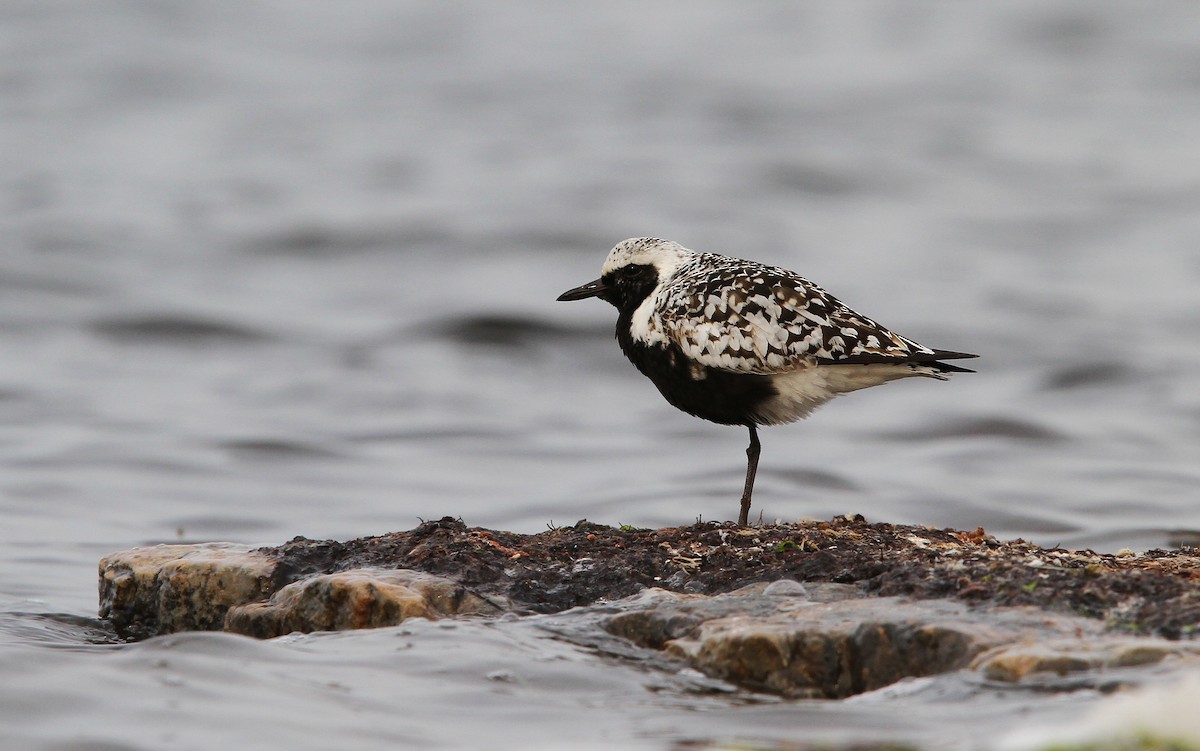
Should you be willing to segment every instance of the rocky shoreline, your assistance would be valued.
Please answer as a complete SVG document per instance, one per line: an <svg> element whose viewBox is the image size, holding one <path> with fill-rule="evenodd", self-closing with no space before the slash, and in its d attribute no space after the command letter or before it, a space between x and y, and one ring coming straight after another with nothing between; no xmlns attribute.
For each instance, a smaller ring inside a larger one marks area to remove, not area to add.
<svg viewBox="0 0 1200 751"><path fill-rule="evenodd" d="M224 630L264 638L290 633L396 625L409 618L484 617L557 613L571 608L617 606L595 621L603 631L640 649L655 651L740 688L792 697L843 697L912 677L968 668L991 680L1014 682L1038 672L1057 674L1135 666L1200 655L1200 563L1196 550L1111 554L1042 548L1023 541L1000 541L980 530L969 532L867 522L860 517L758 527L709 522L655 530L610 527L585 522L530 535L475 528L449 517L407 531L343 542L297 538L278 547L257 549L220 543L139 548L107 556L100 564L101 616L129 641L185 630Z"/></svg>

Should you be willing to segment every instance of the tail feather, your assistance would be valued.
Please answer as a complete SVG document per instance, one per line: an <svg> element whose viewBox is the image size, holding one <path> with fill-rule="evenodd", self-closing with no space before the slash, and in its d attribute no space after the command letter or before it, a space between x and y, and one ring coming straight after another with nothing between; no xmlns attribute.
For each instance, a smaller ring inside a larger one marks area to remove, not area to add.
<svg viewBox="0 0 1200 751"><path fill-rule="evenodd" d="M928 362L922 364L936 369L938 372L945 373L974 373L974 370L938 361Z"/></svg>
<svg viewBox="0 0 1200 751"><path fill-rule="evenodd" d="M977 358L980 355L974 354L950 351L946 350L932 350L932 354L920 356L932 360L942 360L965 359Z"/></svg>
<svg viewBox="0 0 1200 751"><path fill-rule="evenodd" d="M931 368L940 373L961 372L976 372L969 369L943 362L941 360L967 359L979 357L975 354L941 350L932 350L928 352L920 352L907 356L899 357L891 355L869 354L861 354L823 361L828 364L857 364L864 365L875 364L908 365L915 368L920 367Z"/></svg>
<svg viewBox="0 0 1200 751"><path fill-rule="evenodd" d="M975 358L979 355L942 350L934 350L931 355L926 355L921 360L941 373L954 373L958 372L967 373L972 373L976 371L967 368L943 362L941 360L966 359Z"/></svg>

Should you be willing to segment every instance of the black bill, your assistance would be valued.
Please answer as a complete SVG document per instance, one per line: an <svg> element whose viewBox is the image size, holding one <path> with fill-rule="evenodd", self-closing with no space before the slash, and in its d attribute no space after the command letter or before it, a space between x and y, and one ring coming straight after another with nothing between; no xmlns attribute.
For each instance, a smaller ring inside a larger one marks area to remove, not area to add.
<svg viewBox="0 0 1200 751"><path fill-rule="evenodd" d="M565 292L558 297L556 301L572 301L601 296L607 289L602 280L598 279L589 283L572 289Z"/></svg>

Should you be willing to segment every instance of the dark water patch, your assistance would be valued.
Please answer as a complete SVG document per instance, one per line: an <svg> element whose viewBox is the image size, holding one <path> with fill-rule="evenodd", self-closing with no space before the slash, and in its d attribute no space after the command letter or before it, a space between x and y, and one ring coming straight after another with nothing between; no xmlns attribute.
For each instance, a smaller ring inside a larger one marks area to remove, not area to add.
<svg viewBox="0 0 1200 751"><path fill-rule="evenodd" d="M363 432L342 437L349 442L361 444L419 443L450 442L483 439L495 440L500 439L509 439L513 437L510 432L483 428L426 428L401 429Z"/></svg>
<svg viewBox="0 0 1200 751"><path fill-rule="evenodd" d="M1098 386L1116 385L1131 382L1135 375L1133 369L1123 363L1115 362L1090 362L1071 365L1056 369L1049 374L1043 383L1046 390L1065 390Z"/></svg>
<svg viewBox="0 0 1200 751"><path fill-rule="evenodd" d="M378 159L369 169L365 181L367 187L378 190L391 191L408 191L418 189L426 180L426 172L417 160L396 156Z"/></svg>
<svg viewBox="0 0 1200 751"><path fill-rule="evenodd" d="M167 544L198 544L216 541L223 541L231 537L241 538L248 534L276 530L280 520L246 516L195 515L178 517L164 520L163 524L174 528L174 535L166 539L151 540L142 544L148 545Z"/></svg>
<svg viewBox="0 0 1200 751"><path fill-rule="evenodd" d="M30 274L6 270L0 273L0 291L25 292L43 292L73 297L89 297L98 293L101 289L100 285L86 283L73 279Z"/></svg>
<svg viewBox="0 0 1200 751"><path fill-rule="evenodd" d="M817 488L830 490L847 491L859 490L859 486L843 476L832 472L813 469L792 469L776 470L772 469L765 473L806 488Z"/></svg>
<svg viewBox="0 0 1200 751"><path fill-rule="evenodd" d="M908 440L925 441L972 438L995 438L1041 444L1059 443L1067 440L1067 436L1057 431L1028 421L1004 417L982 417L948 421L915 429L885 433L884 437L893 440Z"/></svg>
<svg viewBox="0 0 1200 751"><path fill-rule="evenodd" d="M965 237L988 237L1000 247L1004 247L1007 251L1040 258L1044 256L1047 248L1056 247L1069 248L1083 246L1112 233L1115 220L1112 216L1094 216L1080 217L1065 213L1028 217L1019 222L998 219L976 218L964 221ZM1065 304L1063 300L1028 295L1019 301L1023 307L1027 299L1047 305L1051 309ZM1067 312L1071 311L1070 307L1063 307ZM1010 299L1007 304L1011 305L1015 302Z"/></svg>
<svg viewBox="0 0 1200 751"><path fill-rule="evenodd" d="M423 222L393 227L338 227L314 224L288 227L250 241L243 247L246 252L259 255L280 255L317 258L341 256L349 252L366 252L384 249L404 252L419 248L444 247L453 244L453 235L440 225Z"/></svg>
<svg viewBox="0 0 1200 751"><path fill-rule="evenodd" d="M593 253L597 259L601 259L610 248L625 238L599 231L591 234L577 231L562 231L529 229L503 235L500 240L501 245L524 249L542 250L553 253L575 252L584 253ZM593 270L598 277L599 260L597 260L596 266Z"/></svg>
<svg viewBox="0 0 1200 751"><path fill-rule="evenodd" d="M20 642L55 648L77 648L83 646L120 644L124 641L114 632L110 623L94 618L62 613L0 612L0 633L13 637Z"/></svg>
<svg viewBox="0 0 1200 751"><path fill-rule="evenodd" d="M1013 37L1018 43L1022 42L1029 48L1049 54L1071 59L1097 53L1103 48L1110 35L1110 25L1093 13L1070 10L1049 13L1015 24Z"/></svg>
<svg viewBox="0 0 1200 751"><path fill-rule="evenodd" d="M34 228L25 238L27 246L32 250L39 253L87 256L114 247L120 247L133 239L125 228L116 225L104 226L66 222L52 227Z"/></svg>
<svg viewBox="0 0 1200 751"><path fill-rule="evenodd" d="M268 460L272 461L306 459L325 459L342 457L340 453L328 447L293 440L273 438L263 438L259 439L237 439L220 441L216 444L239 460L252 461Z"/></svg>
<svg viewBox="0 0 1200 751"><path fill-rule="evenodd" d="M575 329L526 316L495 314L474 314L446 319L429 326L441 337L456 344L474 346L480 345L506 347L534 347L549 342L564 342L576 340L580 333Z"/></svg>
<svg viewBox="0 0 1200 751"><path fill-rule="evenodd" d="M83 739L67 741L42 747L48 751L141 751L145 746L106 741L88 737Z"/></svg>
<svg viewBox="0 0 1200 751"><path fill-rule="evenodd" d="M991 533L1002 534L999 530L1021 530L1021 534L1035 535L1043 542L1058 542L1045 539L1051 536L1068 536L1080 532L1080 525L1058 518L1053 518L1053 499L1044 496L1014 497L1006 499L990 499L986 503L966 502L961 496L931 495L922 502L942 523L962 527L982 526Z"/></svg>
<svg viewBox="0 0 1200 751"><path fill-rule="evenodd" d="M866 185L854 176L843 171L831 169L810 164L792 163L780 163L767 166L763 173L762 180L768 188L777 191L787 191L809 196L822 197L843 197L862 191Z"/></svg>
<svg viewBox="0 0 1200 751"><path fill-rule="evenodd" d="M805 114L789 102L763 101L756 98L743 96L743 92L730 90L708 103L705 114L714 123L719 124L720 128L726 135L744 139L751 135L770 137L776 136L781 127L781 123L800 123Z"/></svg>
<svg viewBox="0 0 1200 751"><path fill-rule="evenodd" d="M187 314L147 314L106 318L90 323L91 330L104 338L127 344L174 344L186 346L215 343L248 344L270 340L270 336L260 331L240 325Z"/></svg>
<svg viewBox="0 0 1200 751"><path fill-rule="evenodd" d="M1200 530L1196 529L1175 529L1167 531L1167 536L1168 544L1175 548L1183 548L1200 549Z"/></svg>
<svg viewBox="0 0 1200 751"><path fill-rule="evenodd" d="M129 456L118 459L120 465L135 471L148 471L173 475L188 475L196 477L209 477L211 473L211 468L187 460L183 458L173 458L162 456ZM80 461L78 465L113 466L113 459L108 456L98 456L88 462Z"/></svg>
<svg viewBox="0 0 1200 751"><path fill-rule="evenodd" d="M1200 467L1175 468L1165 467L1116 467L1098 471L1090 471L1086 476L1104 483L1120 484L1124 487L1133 488L1156 483L1177 486L1181 488L1190 489L1200 486ZM1139 501L1130 501L1134 505L1120 511L1134 511L1145 506Z"/></svg>

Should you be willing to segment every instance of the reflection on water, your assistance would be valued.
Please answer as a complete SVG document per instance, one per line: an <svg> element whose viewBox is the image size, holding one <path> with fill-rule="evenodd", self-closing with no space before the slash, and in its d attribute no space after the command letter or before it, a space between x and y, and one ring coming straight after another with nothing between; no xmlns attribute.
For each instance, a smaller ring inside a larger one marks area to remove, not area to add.
<svg viewBox="0 0 1200 751"><path fill-rule="evenodd" d="M944 384L899 383L838 399L801 424L765 430L756 505L767 520L860 513L873 520L956 526L1047 543L1112 549L1173 544L1199 528L1200 352L1185 335L1200 323L1195 174L1200 174L1194 12L1190 3L977 3L952 7L749 4L449 5L419 2L247 6L232 2L107 6L14 3L0 7L6 44L0 182L0 597L18 600L11 613L95 613L94 563L107 552L155 540L221 540L273 544L294 536L344 538L412 527L420 519L460 514L469 524L528 531L578 519L653 526L732 516L740 488L745 435L674 412L618 352L608 305L558 306L558 292L596 274L608 247L627 236L654 235L793 268L888 326L938 346L981 353L976 370ZM0 702L27 720L27 748L67 742L82 725L138 709L163 711L161 671L144 647L84 658L35 648L59 616L22 615L6 622L0 660L36 674L40 705L9 681ZM432 694L438 652L421 680L353 677L390 636L350 636L277 645L198 641L276 665L274 677L244 671L283 708L338 704L339 719L298 725L296 744L326 746L360 709L377 718L399 706L379 697L395 691L432 716L433 697L453 705L477 690L478 671L451 672ZM619 725L634 701L658 696L622 671L607 693L536 694L575 719L592 709ZM231 666L209 655L183 674L215 717L254 703L214 676ZM721 696L691 716L703 738L709 729L796 707L736 706ZM345 693L308 676L342 647L360 656L327 680L357 687ZM113 744L171 745L104 725ZM57 734L58 706L92 706ZM649 709L630 734L659 739L657 721ZM417 725L387 741L429 740L435 729ZM546 644L518 637L515 652L536 655ZM844 707L801 710L841 718ZM520 691L498 680L487 691Z"/></svg>

